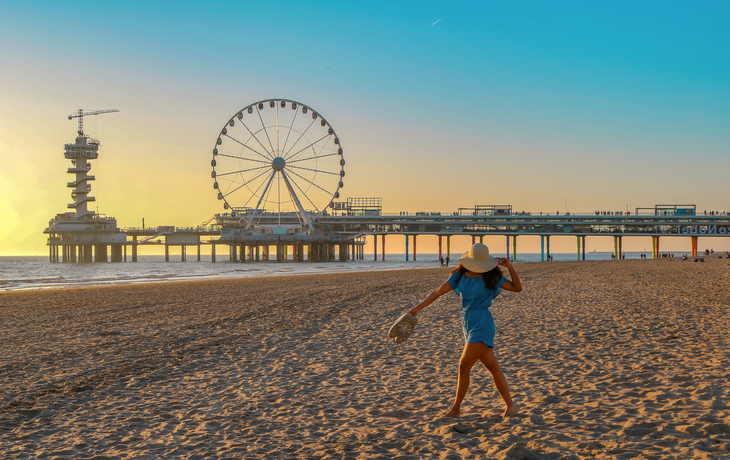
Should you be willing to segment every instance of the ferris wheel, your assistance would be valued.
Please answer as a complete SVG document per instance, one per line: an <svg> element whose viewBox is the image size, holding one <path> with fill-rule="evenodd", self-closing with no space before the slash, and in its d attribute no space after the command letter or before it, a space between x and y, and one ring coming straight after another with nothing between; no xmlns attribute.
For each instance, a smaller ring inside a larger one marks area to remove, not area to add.
<svg viewBox="0 0 730 460"><path fill-rule="evenodd" d="M264 231L275 227L280 230L285 227L313 230L309 215L324 213L327 207L334 207L333 200L339 198L345 174L343 152L340 141L331 125L316 111L302 103L286 99L266 99L247 106L232 116L223 127L216 141L211 162L213 186L225 209L230 209L232 215L241 217L247 230Z"/></svg>

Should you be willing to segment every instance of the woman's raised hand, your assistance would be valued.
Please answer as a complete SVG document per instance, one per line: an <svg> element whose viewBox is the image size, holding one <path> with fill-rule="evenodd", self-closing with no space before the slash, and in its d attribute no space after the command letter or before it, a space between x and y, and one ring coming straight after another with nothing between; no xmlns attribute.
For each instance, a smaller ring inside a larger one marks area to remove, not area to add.
<svg viewBox="0 0 730 460"><path fill-rule="evenodd" d="M508 267L512 266L510 261L509 258L500 258L498 264L498 265Z"/></svg>

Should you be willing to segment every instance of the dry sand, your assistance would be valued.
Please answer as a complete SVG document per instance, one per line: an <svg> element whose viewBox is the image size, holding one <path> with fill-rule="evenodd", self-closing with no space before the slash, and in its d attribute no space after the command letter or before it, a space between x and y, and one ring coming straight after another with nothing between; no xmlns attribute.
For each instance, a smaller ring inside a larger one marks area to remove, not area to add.
<svg viewBox="0 0 730 460"><path fill-rule="evenodd" d="M485 368L475 366L461 419L438 418L451 404L462 343L458 297L451 293L423 311L412 337L401 346L387 340L387 331L396 318L444 280L448 271L441 269L120 286L0 294L0 458L446 458L555 459L562 458L711 459L730 458L730 410L728 406L730 306L730 260L709 259L706 264L657 260L525 264L516 266L525 287L522 293L501 293L492 309L497 325L496 352L521 412L504 420L494 415L503 405Z"/></svg>

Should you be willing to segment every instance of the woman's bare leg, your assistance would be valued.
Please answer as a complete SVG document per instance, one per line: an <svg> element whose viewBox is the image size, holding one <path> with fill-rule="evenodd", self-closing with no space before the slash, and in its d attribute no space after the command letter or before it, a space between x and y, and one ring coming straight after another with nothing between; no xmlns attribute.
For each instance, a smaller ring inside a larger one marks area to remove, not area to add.
<svg viewBox="0 0 730 460"><path fill-rule="evenodd" d="M459 363L456 398L451 408L445 417L458 417L460 414L460 408L469 386L470 380L470 372L474 364L479 360L485 349L490 349L483 343L466 343L463 350Z"/></svg>
<svg viewBox="0 0 730 460"><path fill-rule="evenodd" d="M485 351L484 349L479 357L479 359L482 363L491 373L495 384L507 407L500 417L505 417L513 413L517 412L517 408L511 398L507 382L494 355L492 348L485 346Z"/></svg>

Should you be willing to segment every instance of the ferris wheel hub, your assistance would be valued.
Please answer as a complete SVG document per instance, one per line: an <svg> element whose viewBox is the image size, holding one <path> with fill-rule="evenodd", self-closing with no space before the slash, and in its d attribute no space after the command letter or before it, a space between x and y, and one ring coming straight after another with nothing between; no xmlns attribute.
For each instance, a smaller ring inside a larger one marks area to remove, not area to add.
<svg viewBox="0 0 730 460"><path fill-rule="evenodd" d="M272 168L277 171L281 171L285 168L286 163L285 159L281 157L276 157L272 162Z"/></svg>

